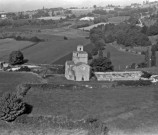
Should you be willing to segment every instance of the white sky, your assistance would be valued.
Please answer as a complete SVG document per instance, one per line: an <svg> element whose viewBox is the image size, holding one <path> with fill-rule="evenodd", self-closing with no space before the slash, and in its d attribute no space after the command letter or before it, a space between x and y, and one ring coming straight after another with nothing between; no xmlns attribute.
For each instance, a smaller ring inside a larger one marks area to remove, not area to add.
<svg viewBox="0 0 158 135"><path fill-rule="evenodd" d="M0 0L0 11L18 11L29 10L42 8L44 6L45 8L62 7L69 7L73 6L84 7L89 7L94 5L101 6L105 6L109 4L118 5L128 5L132 3L141 3L145 0ZM154 0L148 0L151 1L156 1Z"/></svg>

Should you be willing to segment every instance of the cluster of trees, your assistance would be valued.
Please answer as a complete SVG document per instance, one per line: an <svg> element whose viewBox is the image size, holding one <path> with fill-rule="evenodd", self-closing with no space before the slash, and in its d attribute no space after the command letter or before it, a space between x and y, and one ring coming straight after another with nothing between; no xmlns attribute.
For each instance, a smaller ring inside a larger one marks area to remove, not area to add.
<svg viewBox="0 0 158 135"><path fill-rule="evenodd" d="M86 22L85 23L79 24L76 25L76 28L81 28L90 26L90 23Z"/></svg>
<svg viewBox="0 0 158 135"><path fill-rule="evenodd" d="M97 41L104 40L104 45L103 44L101 45L99 41L99 46L106 46L105 45L105 43L109 43L116 41L118 42L116 43L122 44L126 46L134 47L135 46L150 46L151 44L151 43L147 35L142 32L144 32L143 28L142 28L128 24L124 23L122 23L118 25L110 24L108 24L104 26L103 25L93 29L90 32L90 38L92 42L95 46L97 49L98 47Z"/></svg>
<svg viewBox="0 0 158 135"><path fill-rule="evenodd" d="M93 20L94 24L96 24L102 22L107 22L108 20L108 18L106 17L101 17L103 16L95 18L94 17L94 22Z"/></svg>
<svg viewBox="0 0 158 135"><path fill-rule="evenodd" d="M102 30L103 26L99 26L99 27L91 29L90 32L90 39L93 46L92 53L91 51L92 55L97 55L99 50L104 50L105 49L104 34Z"/></svg>
<svg viewBox="0 0 158 135"><path fill-rule="evenodd" d="M147 35L143 33L143 32L142 28L132 25L126 23L122 23L118 25L108 24L106 25L104 29L105 36L104 39L106 43L111 43L109 42L117 41L117 43L122 44L126 46L134 47L135 46L150 46L151 44L151 43Z"/></svg>
<svg viewBox="0 0 158 135"><path fill-rule="evenodd" d="M35 19L31 19L33 20L28 19L24 19L14 20L10 19L6 19L4 20L0 20L0 27L8 26L17 27L21 26L30 25L36 26L39 25L37 26L46 25L55 25L61 22L63 22L63 19L57 20L47 20L41 19L43 20Z"/></svg>
<svg viewBox="0 0 158 135"><path fill-rule="evenodd" d="M144 30L145 29L146 30L146 34L149 36L157 35L158 33L158 22L156 22L156 23L148 27L145 26Z"/></svg>
<svg viewBox="0 0 158 135"><path fill-rule="evenodd" d="M147 35L144 34L137 30L131 30L127 31L120 31L117 33L117 37L116 37L118 45L119 44L123 44L123 45L132 47L137 46L149 46L151 45L151 41L150 43L148 36L147 38Z"/></svg>
<svg viewBox="0 0 158 135"><path fill-rule="evenodd" d="M92 12L95 14L106 15L108 12L105 10L103 10L97 9Z"/></svg>
<svg viewBox="0 0 158 135"><path fill-rule="evenodd" d="M133 15L131 16L142 13L143 15L147 13L147 12L150 13L151 13L155 10L152 8L141 8L135 9L128 7L127 7L123 9L119 8L115 8L115 11L117 11L117 15L120 16L129 16Z"/></svg>
<svg viewBox="0 0 158 135"><path fill-rule="evenodd" d="M92 55L98 55L98 57L94 59L93 58L90 64L91 68L92 66L92 71L95 72L100 72L113 71L113 67L112 63L110 59L110 52L107 53L107 57L104 57L103 52L104 49L105 51L105 47L106 45L104 39L104 30L103 32L104 25L100 25L102 26L98 26L97 28L93 28L90 32L90 39L93 46L93 48L91 52Z"/></svg>
<svg viewBox="0 0 158 135"><path fill-rule="evenodd" d="M103 57L99 55L99 57L92 60L92 62L90 64L91 68L92 66L92 71L95 72L100 72L113 71L114 69L114 68L110 59L106 57Z"/></svg>

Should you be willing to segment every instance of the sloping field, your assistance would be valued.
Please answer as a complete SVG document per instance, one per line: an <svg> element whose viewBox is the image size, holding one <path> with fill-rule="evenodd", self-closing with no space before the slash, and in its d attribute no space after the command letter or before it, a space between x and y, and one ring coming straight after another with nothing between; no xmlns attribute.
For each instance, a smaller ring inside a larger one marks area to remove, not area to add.
<svg viewBox="0 0 158 135"><path fill-rule="evenodd" d="M105 57L108 51L111 53L111 60L114 66L115 70L121 70L125 69L126 65L131 65L133 63L140 63L144 61L144 56L142 55L135 55L127 52L123 52L118 50L112 46L111 45L107 45L105 52L104 51Z"/></svg>
<svg viewBox="0 0 158 135"><path fill-rule="evenodd" d="M61 65L65 64L66 61L72 60L72 53L74 50L73 51L62 57L54 61L53 64L63 64ZM84 46L84 51L91 52L92 47L91 44L86 44L88 45ZM75 50L76 50L76 49L75 48Z"/></svg>
<svg viewBox="0 0 158 135"><path fill-rule="evenodd" d="M127 52L123 52L118 50L112 46L111 45L107 45L105 50L104 55L105 56L106 56L108 51L109 52L111 53L111 59L112 63L114 66L115 70L121 70L125 69L126 65L129 65L133 63L140 63L144 61L144 56L142 55L135 55ZM61 58L60 58L53 63L55 64L66 64L64 63L68 60L72 60L72 52L68 54ZM85 46L85 51L90 51L92 47L91 47L90 43L89 45Z"/></svg>
<svg viewBox="0 0 158 135"><path fill-rule="evenodd" d="M0 39L0 60L7 60L8 58L8 56L12 51L19 50L26 47L30 46L30 45L34 43L27 41L17 41L13 39Z"/></svg>
<svg viewBox="0 0 158 135"><path fill-rule="evenodd" d="M50 116L67 116L72 119L79 119L86 118L90 116L98 116L101 120L105 121L110 129L117 129L125 131L134 131L140 128L144 129L146 126L151 127L158 124L158 119L157 115L158 111L157 107L158 99L158 93L156 92L157 86L153 86L149 87L126 87L112 88L86 89L78 89L76 90L68 88L62 89L54 89L46 88L42 89L36 88L30 90L25 99L29 104L33 105L33 109L31 115L36 116L43 115Z"/></svg>
<svg viewBox="0 0 158 135"><path fill-rule="evenodd" d="M20 73L4 72L0 72L0 95L3 95L1 94L8 91L13 92L15 90L16 86L20 84L21 83L29 82L32 83L32 82L37 83L41 82L40 79L40 78L33 74L29 73Z"/></svg>
<svg viewBox="0 0 158 135"><path fill-rule="evenodd" d="M76 50L77 45L87 45L85 44L89 43L89 39L84 38L88 36L88 33L83 31L66 28L56 28L54 29L44 29L40 31L42 32L36 33L32 33L29 35L25 35L28 36L36 36L40 38L45 40L44 42L36 43L29 42L25 41L16 41L12 39L4 39L0 40L0 60L7 61L10 53L15 50L22 50L22 51L24 55L25 59L28 59L30 64L31 63L40 64L51 63L57 59L58 59L75 50ZM69 39L68 40L64 40L64 36L65 36Z"/></svg>
<svg viewBox="0 0 158 135"><path fill-rule="evenodd" d="M77 30L75 29L69 28L69 26L67 27L59 28L49 29L45 29L41 30L42 32L42 34L49 35L64 36L71 38L85 37L89 35L89 33L84 31Z"/></svg>
<svg viewBox="0 0 158 135"><path fill-rule="evenodd" d="M86 45L89 41L89 40L82 37L72 38L68 38L68 40L64 40L63 36L48 35L50 36L44 35L47 37L47 41L46 42L42 42L37 45L33 46L30 48L23 50L23 55L24 53L25 58L29 60L29 63L35 63L39 64L52 63L56 60L64 56L77 49L77 45Z"/></svg>

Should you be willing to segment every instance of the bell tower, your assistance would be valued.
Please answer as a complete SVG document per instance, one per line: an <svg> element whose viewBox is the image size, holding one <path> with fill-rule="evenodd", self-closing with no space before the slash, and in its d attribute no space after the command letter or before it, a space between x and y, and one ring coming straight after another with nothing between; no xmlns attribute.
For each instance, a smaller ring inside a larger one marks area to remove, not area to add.
<svg viewBox="0 0 158 135"><path fill-rule="evenodd" d="M88 64L88 53L83 50L83 46L82 45L78 45L77 47L77 51L74 51L73 54L73 58L72 59L75 64L79 63L80 62L87 64Z"/></svg>

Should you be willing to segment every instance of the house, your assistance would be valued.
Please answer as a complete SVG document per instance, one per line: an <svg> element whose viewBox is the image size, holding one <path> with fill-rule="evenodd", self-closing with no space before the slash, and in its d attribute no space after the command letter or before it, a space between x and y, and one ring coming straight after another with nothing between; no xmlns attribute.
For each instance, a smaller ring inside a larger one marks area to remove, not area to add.
<svg viewBox="0 0 158 135"><path fill-rule="evenodd" d="M77 45L77 51L75 51L73 52L72 61L66 61L65 66L65 76L68 80L81 81L89 81L90 77L90 66L88 64L88 53L84 51L83 50L83 46L79 45L78 47Z"/></svg>
<svg viewBox="0 0 158 135"><path fill-rule="evenodd" d="M84 17L79 20L81 21L94 21L94 17Z"/></svg>
<svg viewBox="0 0 158 135"><path fill-rule="evenodd" d="M0 12L0 19L7 19L7 16L5 12Z"/></svg>

